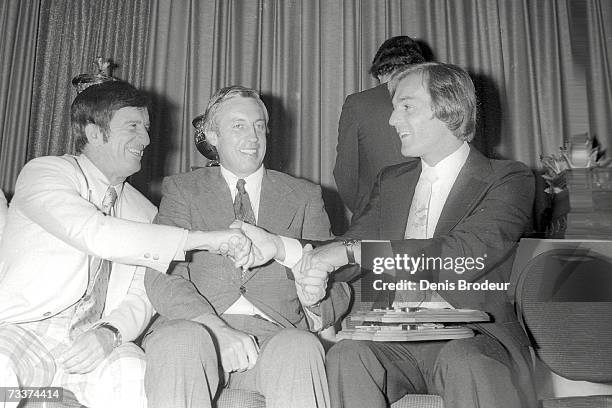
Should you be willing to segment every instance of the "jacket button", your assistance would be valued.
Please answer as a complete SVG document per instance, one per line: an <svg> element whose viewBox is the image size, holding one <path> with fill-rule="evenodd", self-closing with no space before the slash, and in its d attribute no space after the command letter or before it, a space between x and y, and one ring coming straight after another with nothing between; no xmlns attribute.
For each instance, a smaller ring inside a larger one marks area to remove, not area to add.
<svg viewBox="0 0 612 408"><path fill-rule="evenodd" d="M150 253L145 253L144 256L144 258L149 259L151 257Z"/></svg>
<svg viewBox="0 0 612 408"><path fill-rule="evenodd" d="M51 312L46 312L42 315L45 317L47 317L51 315Z"/></svg>
<svg viewBox="0 0 612 408"><path fill-rule="evenodd" d="M239 289L241 294L244 295L247 291L247 290L244 286L240 286L240 288Z"/></svg>
<svg viewBox="0 0 612 408"><path fill-rule="evenodd" d="M153 260L157 260L155 261L159 260L159 255L155 254L154 256L153 254Z"/></svg>

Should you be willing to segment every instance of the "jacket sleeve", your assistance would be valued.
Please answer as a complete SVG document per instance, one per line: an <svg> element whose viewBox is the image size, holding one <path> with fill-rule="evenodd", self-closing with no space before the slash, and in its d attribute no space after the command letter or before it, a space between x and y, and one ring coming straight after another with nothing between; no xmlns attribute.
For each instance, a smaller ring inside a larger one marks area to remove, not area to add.
<svg viewBox="0 0 612 408"><path fill-rule="evenodd" d="M313 190L309 195L309 199L306 206L305 223L302 238L308 240L327 241L334 238L330 231L330 225L328 216L324 208L320 186L314 185ZM332 282L328 290L327 295L321 303L321 316L322 330L333 325L341 320L344 315L348 312L351 297L351 293L348 284L341 282Z"/></svg>
<svg viewBox="0 0 612 408"><path fill-rule="evenodd" d="M305 209L304 222L302 233L302 238L306 240L311 240L322 241L332 239L331 227L328 215L325 209L320 186L309 183L307 184L312 187L308 195Z"/></svg>
<svg viewBox="0 0 612 408"><path fill-rule="evenodd" d="M189 279L189 268L187 262L173 262L170 267L168 275L163 274L151 269L147 270L145 281L146 290L155 310L161 315L171 319L191 319L206 314L215 314L214 308L197 290L195 286ZM162 185L162 199L157 217L155 222L187 229L192 228L187 200L182 195L175 182L170 178L165 178Z"/></svg>
<svg viewBox="0 0 612 408"><path fill-rule="evenodd" d="M91 203L80 195L80 182L72 165L64 159L57 157L47 157L42 160L35 159L29 162L23 169L16 184L18 205L24 215L56 237L82 252L119 263L145 266L164 272L176 253L184 235L184 230L175 227L159 226L112 217L107 217Z"/></svg>
<svg viewBox="0 0 612 408"><path fill-rule="evenodd" d="M341 112L338 129L338 139L336 160L333 172L334 178L340 195L345 205L353 212L355 211L358 187L359 167L359 122L355 119L353 103L350 94L346 99Z"/></svg>

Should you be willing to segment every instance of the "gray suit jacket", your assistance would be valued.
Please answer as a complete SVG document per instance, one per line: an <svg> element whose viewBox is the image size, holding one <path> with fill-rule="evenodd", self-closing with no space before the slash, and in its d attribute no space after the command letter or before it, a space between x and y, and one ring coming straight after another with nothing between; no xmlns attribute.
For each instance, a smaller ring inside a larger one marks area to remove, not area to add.
<svg viewBox="0 0 612 408"><path fill-rule="evenodd" d="M285 267L273 261L251 270L244 275L227 258L204 251L193 252L190 262L176 263L171 269L172 277L150 271L145 280L147 292L156 310L163 316L170 318L192 318L205 313L214 313L220 315L242 295L283 327L307 328L307 321L296 293L294 281L289 278ZM266 170L262 182L258 221L259 226L271 232L289 237L322 240L331 238L328 216L324 210L320 186L271 170ZM234 219L234 215L230 191L218 168L203 168L195 171L166 178L163 183L163 196L158 217L159 223L206 231L226 229ZM347 310L350 298L349 292L344 284L333 284L321 307L324 328L334 324ZM199 295L186 286L187 279L193 283ZM240 331L248 328L234 327Z"/></svg>

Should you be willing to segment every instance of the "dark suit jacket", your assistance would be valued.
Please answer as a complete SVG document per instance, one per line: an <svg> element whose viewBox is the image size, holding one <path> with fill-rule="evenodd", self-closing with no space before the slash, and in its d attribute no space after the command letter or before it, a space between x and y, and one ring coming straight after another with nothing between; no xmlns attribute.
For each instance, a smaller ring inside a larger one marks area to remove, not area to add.
<svg viewBox="0 0 612 408"><path fill-rule="evenodd" d="M230 260L222 256L203 251L193 252L190 262L176 263L171 269L172 276L150 273L145 280L147 292L155 309L163 316L170 318L192 318L205 313L221 314L243 294L253 304L284 327L308 328L305 315L296 293L295 282L288 277L286 268L273 261L251 270L243 277L240 269L235 268ZM234 214L230 191L218 167L201 169L165 178L162 189L163 196L158 217L159 223L197 230L210 231L226 229L234 219ZM325 239L330 238L330 227L328 217L324 209L319 186L272 170L265 170L262 183L258 221L258 225L271 232L292 238ZM348 310L349 292L344 284L333 284L321 307L324 328L333 324ZM192 282L201 296L188 287L186 279ZM233 326L241 331L245 328Z"/></svg>
<svg viewBox="0 0 612 408"><path fill-rule="evenodd" d="M388 123L391 114L393 109L386 83L347 97L343 106L339 124L336 162L333 173L339 193L344 203L353 213L353 220L359 216L367 204L370 193L379 172L384 167L411 160L401 155L401 144L396 131Z"/></svg>
<svg viewBox="0 0 612 408"><path fill-rule="evenodd" d="M406 254L417 257L422 254L433 257L479 257L486 254L485 268L480 271L475 269L459 275L453 271L430 271L429 280L433 282L457 282L460 278L474 283L486 280L493 282L509 282L515 247L521 236L529 228L534 198L535 182L531 171L523 164L512 161L490 160L472 148L467 160L458 176L441 213L433 239L407 240L403 239L411 202L421 170L420 160L396 165L385 169L381 172L369 203L361 217L355 221L345 236L353 238L390 240L394 254ZM483 310L493 315L494 323L475 325L476 329L498 339L510 352L523 379L521 385L529 400L533 402L533 386L530 380L528 358L528 340L518 321L513 308L504 291L463 291L438 291L449 303L458 308L469 308ZM427 277L421 272L416 272L414 280Z"/></svg>

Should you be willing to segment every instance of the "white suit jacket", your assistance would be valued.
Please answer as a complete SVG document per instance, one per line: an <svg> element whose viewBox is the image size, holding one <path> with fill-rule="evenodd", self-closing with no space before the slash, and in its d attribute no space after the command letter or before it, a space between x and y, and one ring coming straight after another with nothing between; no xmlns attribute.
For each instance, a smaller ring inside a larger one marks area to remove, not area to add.
<svg viewBox="0 0 612 408"><path fill-rule="evenodd" d="M89 254L114 261L107 295L104 320L120 329L125 342L136 338L148 323L153 311L144 289L145 266L164 272L175 255L185 233L182 229L149 224L157 213L156 207L126 182L116 205L117 212L123 218L107 217L88 201L87 182L71 156L59 157L48 156L29 161L19 175L0 247L0 322L16 323L40 320L53 316L77 302L85 292L88 281L87 265Z"/></svg>

